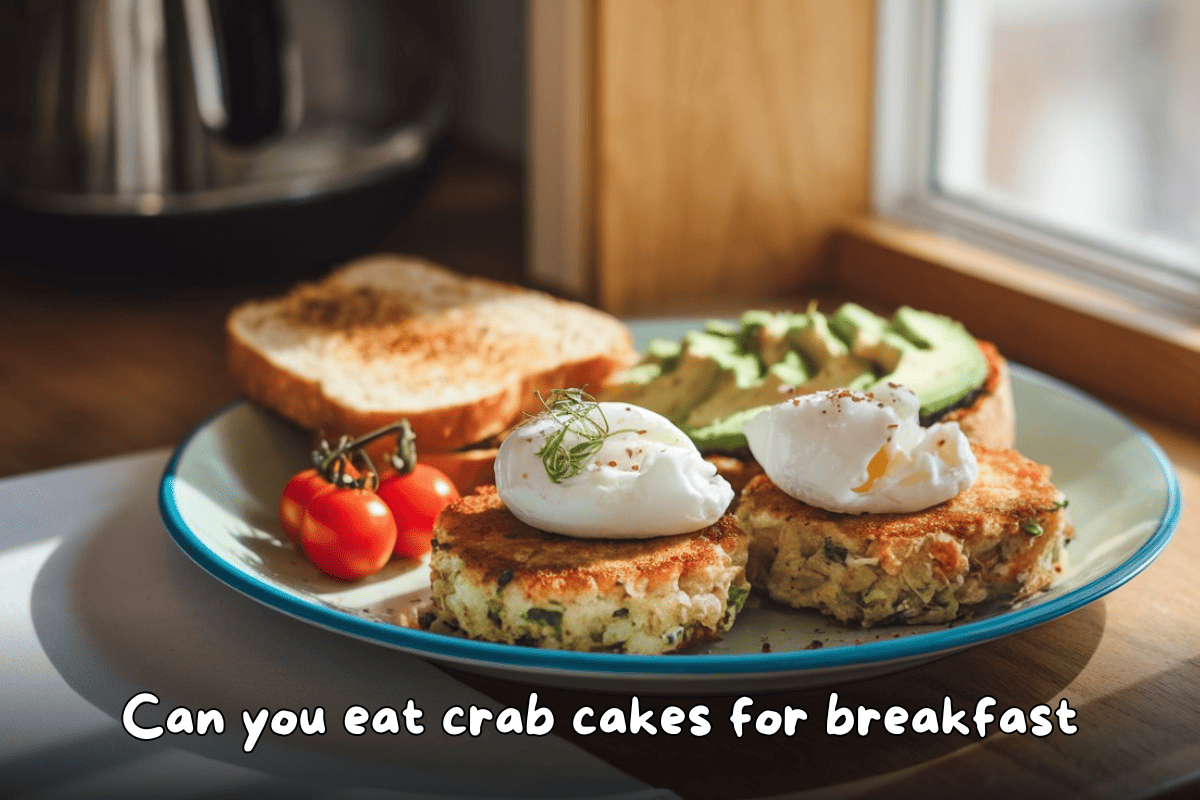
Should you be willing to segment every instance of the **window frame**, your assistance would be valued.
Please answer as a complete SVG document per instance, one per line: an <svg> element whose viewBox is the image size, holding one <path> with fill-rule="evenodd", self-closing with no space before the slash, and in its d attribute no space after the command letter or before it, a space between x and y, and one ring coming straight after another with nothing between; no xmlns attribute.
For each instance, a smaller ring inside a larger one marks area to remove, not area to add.
<svg viewBox="0 0 1200 800"><path fill-rule="evenodd" d="M954 237L1049 272L1117 294L1157 313L1179 320L1200 321L1200 275L1194 275L1161 253L1139 252L1137 243L1114 235L1101 242L1068 232L998 203L983 204L949 194L935 186L934 162L938 131L939 54L942 46L940 26L945 0L878 0L871 192L871 210L877 217L898 221Z"/></svg>

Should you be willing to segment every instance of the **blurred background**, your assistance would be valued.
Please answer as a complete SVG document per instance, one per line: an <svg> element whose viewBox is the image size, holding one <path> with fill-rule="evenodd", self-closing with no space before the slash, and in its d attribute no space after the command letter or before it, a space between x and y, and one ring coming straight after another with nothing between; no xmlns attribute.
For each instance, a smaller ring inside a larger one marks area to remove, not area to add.
<svg viewBox="0 0 1200 800"><path fill-rule="evenodd" d="M1200 275L1200 100L1194 77L1200 69L1200 4L1186 0L981 0L942 4L937 157L932 181L948 196L1075 237L1137 254Z"/></svg>
<svg viewBox="0 0 1200 800"><path fill-rule="evenodd" d="M465 170L482 188L507 192L509 238L519 232L519 187L525 135L525 4L520 0L357 0L348 4L323 0L147 0L5 1L0 16L4 83L0 106L0 183L12 239L6 258L45 266L74 282L110 285L118 276L172 278L201 284L249 276L301 276L378 246L428 201L436 183L461 179ZM503 249L519 260L519 241L508 241Z"/></svg>
<svg viewBox="0 0 1200 800"><path fill-rule="evenodd" d="M348 3L316 0L0 0L0 323L0 476L171 444L239 393L225 367L223 321L231 306L245 299L273 294L361 253L384 249L419 254L466 272L519 281L524 263L526 4L521 0L356 0Z"/></svg>
<svg viewBox="0 0 1200 800"><path fill-rule="evenodd" d="M868 210L875 57L879 4L868 0L831 4L800 0L754 2L577 0L4 0L0 4L0 212L12 234L2 259L48 266L43 274L107 287L124 272L144 289L168 276L197 284L305 275L379 247L421 252L456 268L533 282L622 312L652 309L659 300L803 290L820 281L823 242L842 219ZM928 183L933 193L1200 273L1200 99L1194 87L1200 41L1200 7L1186 0L933 0L897 4L933 17L936 76L931 102L935 131ZM697 274L686 288L673 279L681 268Z"/></svg>
<svg viewBox="0 0 1200 800"><path fill-rule="evenodd" d="M871 214L876 112L880 43L897 34L880 21L931 20L925 48L936 78L913 106L934 132L927 173L917 176L928 192L987 214L1133 254L1195 284L1200 271L1200 97L1193 81L1200 56L1200 4L1182 0L753 0L0 0L0 335L0 474L174 442L236 392L225 374L222 322L235 302L278 291L365 251L390 250L421 255L463 272L537 286L627 316L697 313L820 296L856 266L831 267L838 230ZM45 448L45 437L65 427L90 432Z"/></svg>

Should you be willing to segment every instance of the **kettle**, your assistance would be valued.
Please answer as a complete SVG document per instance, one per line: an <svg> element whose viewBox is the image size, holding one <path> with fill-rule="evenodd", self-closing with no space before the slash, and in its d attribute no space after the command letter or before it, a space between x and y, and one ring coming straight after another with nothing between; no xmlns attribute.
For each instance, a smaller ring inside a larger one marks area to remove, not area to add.
<svg viewBox="0 0 1200 800"><path fill-rule="evenodd" d="M19 112L25 129L10 155L6 193L21 206L56 213L107 215L150 215L222 210L268 203L302 201L419 167L448 121L451 105L451 72L441 46L437 4L394 0L63 0L29 4Z"/></svg>

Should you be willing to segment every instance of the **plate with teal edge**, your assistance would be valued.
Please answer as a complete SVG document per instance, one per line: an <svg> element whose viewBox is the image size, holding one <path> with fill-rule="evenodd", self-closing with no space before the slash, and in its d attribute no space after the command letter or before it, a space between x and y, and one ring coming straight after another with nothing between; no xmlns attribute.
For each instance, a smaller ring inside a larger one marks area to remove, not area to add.
<svg viewBox="0 0 1200 800"><path fill-rule="evenodd" d="M725 639L692 653L657 656L559 651L475 641L400 625L429 597L428 560L393 560L380 574L350 584L320 575L291 545L276 519L279 495L290 476L309 463L308 438L291 424L245 400L230 404L198 427L177 447L165 470L159 490L160 511L171 537L194 562L221 582L279 612L344 635L405 651L455 668L524 683L577 689L668 694L707 694L826 686L890 673L1034 627L1077 610L1119 588L1150 564L1168 543L1179 521L1181 492L1171 464L1153 439L1117 412L1070 385L1018 365L1010 365L1021 453L1054 468L1053 480L1068 496L1076 534L1067 549L1069 565L1050 589L1014 607L999 608L953 624L860 630L838 628L817 613L778 608L769 603L745 608ZM704 324L702 319L652 319L629 323L639 347L656 337L675 338Z"/></svg>

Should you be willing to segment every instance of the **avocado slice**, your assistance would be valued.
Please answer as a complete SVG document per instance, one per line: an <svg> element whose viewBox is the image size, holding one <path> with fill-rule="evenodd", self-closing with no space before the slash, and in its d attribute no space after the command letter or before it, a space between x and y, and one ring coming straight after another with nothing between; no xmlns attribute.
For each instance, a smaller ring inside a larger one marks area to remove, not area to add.
<svg viewBox="0 0 1200 800"><path fill-rule="evenodd" d="M809 380L808 369L799 353L788 350L778 363L771 365L764 375L758 377L756 364L753 376L747 381L748 374L743 372L741 384L736 382L722 386L708 398L690 411L685 422L687 429L701 429L745 409L776 404L791 395L791 390Z"/></svg>
<svg viewBox="0 0 1200 800"><path fill-rule="evenodd" d="M810 309L806 315L806 324L793 328L789 333L789 341L814 367L814 374L800 387L809 392L813 392L841 388L863 388L874 383L876 376L869 361L851 352L847 344L831 330L828 318L814 309Z"/></svg>
<svg viewBox="0 0 1200 800"><path fill-rule="evenodd" d="M988 364L976 341L960 323L948 317L907 307L898 308L890 322L882 325L883 319L853 304L847 304L836 312L834 326L851 341L855 353L876 363L883 374L879 383L894 383L906 386L917 395L922 419L931 418L961 402L985 382L988 372Z"/></svg>
<svg viewBox="0 0 1200 800"><path fill-rule="evenodd" d="M891 329L889 321L854 303L844 303L829 319L830 328L849 346L850 350L873 364L880 375L886 376L897 368L905 354L912 347L909 341Z"/></svg>
<svg viewBox="0 0 1200 800"><path fill-rule="evenodd" d="M638 362L615 375L610 380L610 384L604 394L604 400L629 400L624 395L658 377L662 372L672 370L677 363L682 351L682 343L663 339L654 339L649 343L643 356Z"/></svg>
<svg viewBox="0 0 1200 800"><path fill-rule="evenodd" d="M974 337L959 323L951 318L902 306L894 315L889 328L910 342L915 348L907 352L895 369L886 378L890 381L911 387L921 401L921 417L934 416L954 406L984 384L988 374L988 364Z"/></svg>
<svg viewBox="0 0 1200 800"><path fill-rule="evenodd" d="M612 396L621 393L627 389L631 390L636 387L640 387L658 377L663 371L662 364L652 361L642 360L620 372L612 378L612 386L607 390L606 399L626 399Z"/></svg>
<svg viewBox="0 0 1200 800"><path fill-rule="evenodd" d="M741 339L743 348L747 351L756 353L765 370L782 361L792 349L789 339L793 331L808 324L807 315L801 313L783 312L775 313L753 310L744 313L741 320Z"/></svg>
<svg viewBox="0 0 1200 800"><path fill-rule="evenodd" d="M682 424L691 410L716 392L731 386L735 387L748 384L758 377L758 364L754 357L740 352L736 340L720 334L694 331L685 335L678 357L671 369L661 368L658 374L641 383L631 382L614 386L604 393L604 400L631 402L661 414L677 424Z"/></svg>
<svg viewBox="0 0 1200 800"><path fill-rule="evenodd" d="M693 409L686 419L685 429L701 449L734 450L747 445L741 426L761 410L794 395L844 387L864 389L876 382L877 377L869 362L851 353L846 344L833 334L824 315L812 308L806 314L749 312L743 318L743 326L753 332L741 338L758 346L759 358L767 368L762 378L733 390L718 391Z"/></svg>
<svg viewBox="0 0 1200 800"><path fill-rule="evenodd" d="M905 384L917 394L925 420L960 402L986 380L987 362L975 341L957 321L904 306L889 320L848 302L827 318L812 305L804 312L746 311L738 322L710 321L703 331L691 331L678 342L654 340L639 363L622 373L603 394L602 399L637 403L664 415L685 430L701 450L737 450L747 445L741 426L764 409L790 396L838 388L867 389L885 382Z"/></svg>
<svg viewBox="0 0 1200 800"><path fill-rule="evenodd" d="M736 323L721 319L711 319L706 322L704 329L706 333L727 338L735 338L739 336L741 332L741 327Z"/></svg>
<svg viewBox="0 0 1200 800"><path fill-rule="evenodd" d="M683 350L683 343L664 339L656 338L651 341L647 347L643 360L659 364L668 370L674 368Z"/></svg>
<svg viewBox="0 0 1200 800"><path fill-rule="evenodd" d="M744 424L771 406L762 405L737 411L724 418L716 420L700 428L683 428L699 449L704 452L715 451L731 452L747 446L747 441L743 432Z"/></svg>

